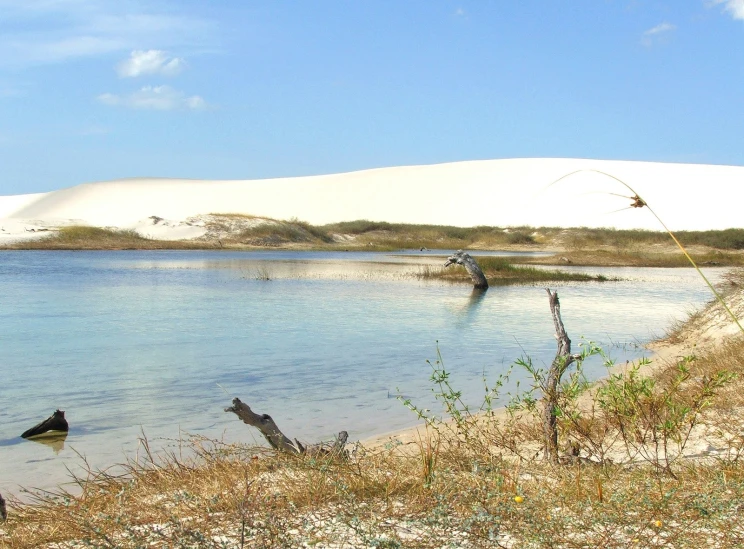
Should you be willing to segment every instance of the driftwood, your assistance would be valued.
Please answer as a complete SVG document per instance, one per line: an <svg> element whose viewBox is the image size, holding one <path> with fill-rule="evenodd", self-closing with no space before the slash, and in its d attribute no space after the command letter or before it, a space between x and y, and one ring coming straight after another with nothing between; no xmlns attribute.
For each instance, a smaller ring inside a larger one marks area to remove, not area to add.
<svg viewBox="0 0 744 549"><path fill-rule="evenodd" d="M21 437L25 439L41 435L51 431L62 432L68 432L69 428L68 423L64 416L65 412L61 410L56 410L50 417L21 434Z"/></svg>
<svg viewBox="0 0 744 549"><path fill-rule="evenodd" d="M225 408L225 412L235 413L243 422L258 429L268 442L272 448L292 454L298 454L319 455L324 454L343 455L345 445L348 439L348 434L345 430L340 432L333 443L321 443L305 446L296 439L292 441L280 430L269 414L257 414L246 404L237 397L233 399L231 407Z"/></svg>
<svg viewBox="0 0 744 549"><path fill-rule="evenodd" d="M7 518L7 511L6 502L0 493L0 519L4 522Z"/></svg>
<svg viewBox="0 0 744 549"><path fill-rule="evenodd" d="M464 266L473 281L474 288L484 290L489 287L487 280L482 270L476 261L467 253L459 249L456 253L449 257L444 265L446 267L455 264Z"/></svg>
<svg viewBox="0 0 744 549"><path fill-rule="evenodd" d="M549 369L543 390L543 429L545 441L544 454L545 459L555 463L559 463L558 448L557 413L558 399L558 386L562 376L571 364L582 355L571 355L571 341L567 334L561 318L559 301L557 291L553 292L546 288L549 298L550 308L556 332L555 335L558 347L556 355Z"/></svg>

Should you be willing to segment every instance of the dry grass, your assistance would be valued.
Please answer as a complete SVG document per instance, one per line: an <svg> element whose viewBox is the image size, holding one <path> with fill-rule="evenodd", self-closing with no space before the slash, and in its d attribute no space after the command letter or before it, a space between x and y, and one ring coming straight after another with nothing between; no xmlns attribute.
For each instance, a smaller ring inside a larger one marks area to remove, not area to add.
<svg viewBox="0 0 744 549"><path fill-rule="evenodd" d="M192 249L215 248L214 244L194 241L163 241L151 239L143 236L133 230L114 230L95 227L81 226L61 227L58 231L43 239L20 242L7 246L10 249L49 250L122 250L179 249Z"/></svg>

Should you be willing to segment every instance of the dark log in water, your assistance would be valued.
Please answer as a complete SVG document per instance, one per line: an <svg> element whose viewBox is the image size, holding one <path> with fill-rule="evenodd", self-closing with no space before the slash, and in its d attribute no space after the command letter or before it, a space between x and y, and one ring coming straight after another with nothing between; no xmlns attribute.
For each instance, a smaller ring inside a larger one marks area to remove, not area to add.
<svg viewBox="0 0 744 549"><path fill-rule="evenodd" d="M65 412L61 410L56 410L50 417L21 434L21 437L25 439L28 438L41 435L51 431L63 432L67 432L69 429L68 423L64 416Z"/></svg>
<svg viewBox="0 0 744 549"><path fill-rule="evenodd" d="M476 261L467 253L459 249L456 253L449 257L443 267L447 267L453 264L458 264L464 266L471 278L476 289L484 290L489 287L487 280L482 270Z"/></svg>
<svg viewBox="0 0 744 549"><path fill-rule="evenodd" d="M302 445L297 439L293 442L280 430L269 414L257 414L237 397L232 400L233 405L224 411L235 413L243 422L258 429L268 442L272 448L294 454L307 454L311 455L326 454L334 454L343 455L344 447L348 439L348 432L341 431L333 443L320 443L308 446Z"/></svg>

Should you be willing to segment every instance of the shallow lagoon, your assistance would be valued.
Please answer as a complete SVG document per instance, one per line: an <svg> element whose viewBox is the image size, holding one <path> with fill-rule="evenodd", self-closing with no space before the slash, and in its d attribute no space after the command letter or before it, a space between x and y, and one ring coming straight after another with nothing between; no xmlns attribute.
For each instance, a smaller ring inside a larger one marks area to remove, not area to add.
<svg viewBox="0 0 744 549"><path fill-rule="evenodd" d="M549 363L556 350L545 290L535 286L494 287L484 294L472 294L468 285L419 280L415 275L425 266L442 264L436 253L278 252L121 252L3 252L0 256L0 362L3 374L0 395L0 491L19 494L18 486L49 488L68 478L67 467L79 472L80 453L95 467L105 467L137 454L140 433L145 432L153 448L174 447L188 434L251 443L258 433L221 410L237 395L260 413L270 413L288 436L313 441L346 429L352 441L415 424L415 416L393 397L399 390L422 405L434 408L426 359L436 360L437 341L455 386L463 389L469 402L480 403L483 374L493 380L521 355L529 354L536 363ZM706 287L690 269L593 268L580 270L624 278L622 282L562 284L558 286L565 326L576 344L582 337L612 345L612 355L623 361L640 355L637 345L662 334L671 322L710 298ZM65 409L72 429L61 449L18 439L21 433L57 408Z"/></svg>

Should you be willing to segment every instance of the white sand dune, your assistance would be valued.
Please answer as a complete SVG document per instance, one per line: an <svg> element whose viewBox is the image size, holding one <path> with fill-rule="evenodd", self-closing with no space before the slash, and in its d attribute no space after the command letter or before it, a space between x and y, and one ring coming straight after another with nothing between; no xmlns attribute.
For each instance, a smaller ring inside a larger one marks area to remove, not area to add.
<svg viewBox="0 0 744 549"><path fill-rule="evenodd" d="M378 169L330 175L262 180L222 181L140 178L84 184L43 194L0 197L0 224L8 234L8 227L41 227L79 223L100 226L142 229L153 222L147 218L155 215L169 222L158 228L158 237L165 237L170 226L174 237L187 238L200 235L200 230L184 231L183 222L192 216L211 213L240 213L280 219L298 218L316 224L362 219L395 222L456 225L602 227L662 229L647 209L629 209L630 200L612 194L630 196L628 189L610 177L589 171L580 172L552 185L555 180L577 170L600 170L620 179L635 189L673 230L709 230L744 226L741 206L744 202L744 167L570 159L506 159Z"/></svg>

